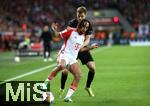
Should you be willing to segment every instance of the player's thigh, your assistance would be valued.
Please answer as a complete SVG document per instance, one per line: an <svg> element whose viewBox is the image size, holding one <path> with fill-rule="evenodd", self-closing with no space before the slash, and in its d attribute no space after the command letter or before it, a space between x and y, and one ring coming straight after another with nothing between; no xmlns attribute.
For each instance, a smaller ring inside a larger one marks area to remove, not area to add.
<svg viewBox="0 0 150 106"><path fill-rule="evenodd" d="M71 73L81 75L81 70L80 66L78 62L75 63L72 63L74 64L70 65L70 71Z"/></svg>
<svg viewBox="0 0 150 106"><path fill-rule="evenodd" d="M65 54L60 54L57 59L58 66L59 65L60 65L64 67L65 69L66 67L66 66L68 63L68 59Z"/></svg>
<svg viewBox="0 0 150 106"><path fill-rule="evenodd" d="M62 59L61 58L58 62L58 66L62 69L65 69L66 67L66 60Z"/></svg>

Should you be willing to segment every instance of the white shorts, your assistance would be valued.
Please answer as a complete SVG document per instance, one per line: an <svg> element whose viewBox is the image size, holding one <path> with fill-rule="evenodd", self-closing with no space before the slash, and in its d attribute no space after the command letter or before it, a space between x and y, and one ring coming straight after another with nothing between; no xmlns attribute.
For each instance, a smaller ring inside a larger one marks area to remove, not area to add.
<svg viewBox="0 0 150 106"><path fill-rule="evenodd" d="M66 66L69 65L71 65L79 61L76 60L76 57L74 57L68 54L60 53L58 56L57 60L59 63L62 59L66 61Z"/></svg>

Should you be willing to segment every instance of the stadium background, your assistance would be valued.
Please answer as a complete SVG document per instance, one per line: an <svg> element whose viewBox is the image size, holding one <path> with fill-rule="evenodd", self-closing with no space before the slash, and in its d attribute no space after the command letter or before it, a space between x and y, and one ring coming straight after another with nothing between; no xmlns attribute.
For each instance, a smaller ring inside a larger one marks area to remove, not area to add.
<svg viewBox="0 0 150 106"><path fill-rule="evenodd" d="M87 7L88 11L87 17L91 20L94 30L94 35L90 43L97 42L95 43L101 44L99 48L92 51L96 64L96 77L92 87L96 95L96 98L91 98L84 92L84 86L86 79L87 74L87 70L85 66L81 66L83 73L83 77L79 86L79 90L77 92L73 97L74 103L71 104L75 106L77 105L81 106L83 105L92 106L90 105L97 106L101 105L104 106L118 106L122 105L139 106L149 106L150 104L149 100L150 96L150 77L149 79L150 71L150 46L149 48L150 42L150 17L150 1L148 0L64 0L23 0L0 0L0 71L1 75L0 79L2 83L11 80L23 80L27 81L36 80L40 81L45 79L50 71L53 67L55 62L43 62L43 58L40 56L28 57L22 57L20 63L15 63L14 60L15 55L15 51L19 43L23 41L26 36L30 36L31 43L38 45L39 43L39 37L41 33L42 29L45 24L50 24L53 22L57 22L59 25L59 31L65 28L69 20L76 16L75 12L77 7L83 5ZM58 75L56 79L52 83L52 90L54 93L56 99L55 101L55 105L70 105L65 103L58 99L58 95L60 75ZM62 43L59 38L54 38L52 57L56 60L56 53ZM72 77L70 75L66 88L68 88ZM41 53L42 49L39 49Z"/></svg>

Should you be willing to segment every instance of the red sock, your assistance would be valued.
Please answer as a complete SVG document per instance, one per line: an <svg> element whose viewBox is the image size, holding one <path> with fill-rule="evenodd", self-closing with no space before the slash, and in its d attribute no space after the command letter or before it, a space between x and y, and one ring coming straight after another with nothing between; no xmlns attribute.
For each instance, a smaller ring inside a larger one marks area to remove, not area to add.
<svg viewBox="0 0 150 106"><path fill-rule="evenodd" d="M75 91L77 89L77 85L72 83L70 89L73 89Z"/></svg>
<svg viewBox="0 0 150 106"><path fill-rule="evenodd" d="M56 75L56 74L53 70L48 77L49 80L52 80Z"/></svg>

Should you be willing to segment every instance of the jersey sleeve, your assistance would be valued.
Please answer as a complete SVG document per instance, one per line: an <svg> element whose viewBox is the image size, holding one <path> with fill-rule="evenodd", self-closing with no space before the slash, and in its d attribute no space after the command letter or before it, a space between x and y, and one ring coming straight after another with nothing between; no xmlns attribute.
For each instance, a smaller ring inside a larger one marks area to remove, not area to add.
<svg viewBox="0 0 150 106"><path fill-rule="evenodd" d="M68 30L66 29L60 32L59 33L60 37L63 39L68 39L70 36L73 30Z"/></svg>

